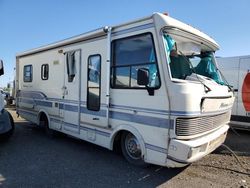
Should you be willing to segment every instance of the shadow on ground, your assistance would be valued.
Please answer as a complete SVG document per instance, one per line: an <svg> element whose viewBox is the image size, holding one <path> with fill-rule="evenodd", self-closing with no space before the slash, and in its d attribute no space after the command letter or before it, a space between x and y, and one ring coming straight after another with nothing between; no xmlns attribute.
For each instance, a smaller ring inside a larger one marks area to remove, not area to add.
<svg viewBox="0 0 250 188"><path fill-rule="evenodd" d="M250 156L250 131L238 130L232 130L230 129L227 136L226 140L224 144L230 148L236 155L243 156ZM220 154L218 153L224 154L231 153L229 150L222 146L215 151L215 153Z"/></svg>
<svg viewBox="0 0 250 188"><path fill-rule="evenodd" d="M106 149L80 140L65 136L60 136L52 139L47 137L42 129L35 127L27 122L17 122L15 132L13 136L8 142L0 143L0 185L3 187L129 187L155 187L164 183L183 171L183 169L170 169L152 165L147 168L140 168L127 163L123 157L119 154Z"/></svg>

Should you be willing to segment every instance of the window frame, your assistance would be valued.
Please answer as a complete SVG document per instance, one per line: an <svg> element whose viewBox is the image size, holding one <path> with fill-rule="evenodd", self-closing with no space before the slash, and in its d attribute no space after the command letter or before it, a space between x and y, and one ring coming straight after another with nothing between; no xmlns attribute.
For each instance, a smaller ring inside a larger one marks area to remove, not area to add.
<svg viewBox="0 0 250 188"><path fill-rule="evenodd" d="M93 54L88 56L87 67L87 72L88 70L87 75L87 100L86 105L88 110L95 111L100 111L101 105L101 81L102 81L101 77L102 69L101 70L102 64L102 58L101 54ZM100 68L99 83L99 88L98 86L99 90L99 105L97 109L94 109L90 107L89 102L89 88L98 88L96 87L89 87L89 63L91 58L94 57L96 56L100 57Z"/></svg>
<svg viewBox="0 0 250 188"><path fill-rule="evenodd" d="M33 80L33 65L31 64L27 65L24 65L23 70L23 81L26 82L32 82ZM28 71L25 71L26 66L27 67L30 67L30 71L28 72L30 72L30 76L28 81L24 79L26 78L25 73Z"/></svg>
<svg viewBox="0 0 250 188"><path fill-rule="evenodd" d="M41 79L44 80L48 80L49 78L49 64L42 64L41 67ZM47 71L48 69L47 76L46 78L43 78L43 66L46 67L47 65Z"/></svg>
<svg viewBox="0 0 250 188"><path fill-rule="evenodd" d="M110 70L111 68L110 74L111 78L110 79L110 87L113 89L129 89L142 90L146 90L149 88L145 86L137 87L127 87L117 86L114 84L115 82L113 70L117 67L119 68L126 67L130 67L130 76L129 78L131 83L131 71L132 67L136 66L149 65L155 64L158 73L159 85L156 87L148 87L155 90L158 90L161 86L161 81L159 69L157 55L156 50L155 46L156 47L154 39L154 36L152 32L145 32L143 33L137 34L129 36L116 39L112 40L111 45L111 65ZM154 53L155 55L155 62L147 62L135 64L120 65L118 66L114 65L114 59L116 52L114 49L115 47L114 43L116 42L114 41L124 40L133 38L141 36L145 36L143 35L150 35L152 41Z"/></svg>

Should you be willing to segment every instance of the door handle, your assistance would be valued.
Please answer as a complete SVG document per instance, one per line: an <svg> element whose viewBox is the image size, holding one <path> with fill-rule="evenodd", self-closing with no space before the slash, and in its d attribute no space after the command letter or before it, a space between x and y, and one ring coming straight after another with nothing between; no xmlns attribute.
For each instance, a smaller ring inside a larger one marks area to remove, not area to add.
<svg viewBox="0 0 250 188"><path fill-rule="evenodd" d="M93 118L93 120L99 120L99 118Z"/></svg>
<svg viewBox="0 0 250 188"><path fill-rule="evenodd" d="M63 86L62 89L65 90L68 88L65 86Z"/></svg>
<svg viewBox="0 0 250 188"><path fill-rule="evenodd" d="M66 86L64 86L62 87L63 95L63 96L68 95L68 91Z"/></svg>

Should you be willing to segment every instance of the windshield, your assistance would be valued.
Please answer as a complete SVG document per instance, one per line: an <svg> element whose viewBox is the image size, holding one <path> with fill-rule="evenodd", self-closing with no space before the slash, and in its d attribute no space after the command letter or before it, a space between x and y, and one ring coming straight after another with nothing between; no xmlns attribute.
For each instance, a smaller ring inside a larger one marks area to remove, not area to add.
<svg viewBox="0 0 250 188"><path fill-rule="evenodd" d="M179 35L175 36L174 34L164 33L164 41L167 53L167 58L169 65L172 78L182 79L186 79L193 74L204 76L208 78L212 79L219 84L224 85L221 75L216 66L215 61L214 54L209 47L190 39L185 38Z"/></svg>

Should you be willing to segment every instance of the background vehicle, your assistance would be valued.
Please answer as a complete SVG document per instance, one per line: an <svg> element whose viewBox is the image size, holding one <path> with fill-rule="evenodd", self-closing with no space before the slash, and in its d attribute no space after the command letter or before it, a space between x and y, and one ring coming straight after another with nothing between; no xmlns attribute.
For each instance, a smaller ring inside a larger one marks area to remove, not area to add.
<svg viewBox="0 0 250 188"><path fill-rule="evenodd" d="M59 131L96 144L112 150L116 145L120 146L124 156L129 162L138 165L142 165L146 162L171 167L181 167L198 160L220 146L225 140L234 97L232 92L224 83L216 67L214 53L218 48L218 44L207 35L192 27L163 14L156 13L148 17L112 27L106 27L49 45L18 54L16 65L17 111L20 116L46 128L47 132ZM207 69L208 64L211 69Z"/></svg>
<svg viewBox="0 0 250 188"><path fill-rule="evenodd" d="M0 140L5 140L9 138L13 133L14 129L14 122L12 117L9 112L4 109L5 103L5 95L6 94L2 93L0 95ZM4 61L0 60L0 76L4 74L4 71L3 62Z"/></svg>
<svg viewBox="0 0 250 188"><path fill-rule="evenodd" d="M250 57L249 55L247 56L225 57L221 58L218 57L217 60L219 67L225 77L228 81L231 86L233 86L235 94L235 101L233 106L231 119L230 124L235 128L242 129L246 129L250 130Z"/></svg>

